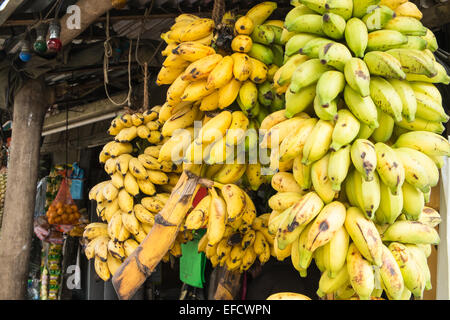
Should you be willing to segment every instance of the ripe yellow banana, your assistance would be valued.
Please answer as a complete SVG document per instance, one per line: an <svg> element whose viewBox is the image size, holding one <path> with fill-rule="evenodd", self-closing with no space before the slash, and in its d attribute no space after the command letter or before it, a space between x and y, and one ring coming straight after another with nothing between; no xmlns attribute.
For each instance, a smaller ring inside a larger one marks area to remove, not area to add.
<svg viewBox="0 0 450 320"><path fill-rule="evenodd" d="M376 221L381 224L387 223L390 224L394 223L395 221L402 212L404 206L403 201L403 193L401 189L395 196L392 192L389 187L382 182L380 182L380 205L376 212Z"/></svg>
<svg viewBox="0 0 450 320"><path fill-rule="evenodd" d="M341 287L346 284L349 280L349 274L347 268L346 263L337 274L334 278L330 278L328 272L323 272L319 281L319 287L316 294L320 297L324 297L326 294L330 294L336 291Z"/></svg>
<svg viewBox="0 0 450 320"><path fill-rule="evenodd" d="M132 212L134 205L134 200L132 196L124 189L122 189L119 191L118 198L119 206L122 211L125 212L129 213Z"/></svg>
<svg viewBox="0 0 450 320"><path fill-rule="evenodd" d="M107 260L103 261L97 256L95 256L94 267L95 270L97 275L104 281L106 282L107 281L111 278L111 273L108 267L108 265L106 261Z"/></svg>
<svg viewBox="0 0 450 320"><path fill-rule="evenodd" d="M246 198L244 192L240 187L235 184L225 184L221 189L222 196L226 204L227 212L227 221L233 221L240 217L244 212L246 204Z"/></svg>
<svg viewBox="0 0 450 320"><path fill-rule="evenodd" d="M310 117L305 114L301 114L289 119L284 121L279 122L266 131L260 145L261 148L273 148L281 143L284 139L287 136L296 128L306 119Z"/></svg>
<svg viewBox="0 0 450 320"><path fill-rule="evenodd" d="M192 41L201 39L205 37L213 31L215 27L215 23L212 19L204 18L200 18L202 19L197 19L193 21L185 27L182 33L179 38L180 42Z"/></svg>
<svg viewBox="0 0 450 320"><path fill-rule="evenodd" d="M136 204L133 211L136 218L142 223L153 225L154 223L154 214L148 210L141 204Z"/></svg>
<svg viewBox="0 0 450 320"><path fill-rule="evenodd" d="M124 184L124 187L127 192L133 196L137 196L139 194L140 190L137 180L131 173L132 172L127 172L123 180Z"/></svg>
<svg viewBox="0 0 450 320"><path fill-rule="evenodd" d="M178 68L174 67L165 67L163 66L158 73L156 82L158 86L172 84L185 70L185 66L179 67Z"/></svg>
<svg viewBox="0 0 450 320"><path fill-rule="evenodd" d="M138 158L137 158L134 157L129 160L129 172L137 179L144 179L144 180L148 178L148 175L146 169Z"/></svg>
<svg viewBox="0 0 450 320"><path fill-rule="evenodd" d="M405 177L405 171L402 163L393 149L387 145L380 142L375 144L375 149L376 153L377 161L376 169L379 175L381 180L390 188L391 192L395 195L403 184Z"/></svg>
<svg viewBox="0 0 450 320"><path fill-rule="evenodd" d="M235 162L233 163L228 163L222 166L218 172L213 176L213 180L220 183L225 184L231 184L237 182L244 174L246 170L247 165L245 164L239 164Z"/></svg>
<svg viewBox="0 0 450 320"><path fill-rule="evenodd" d="M371 75L376 75L389 78L393 78L403 80L405 79L406 75L402 68L400 61L393 56L388 53L381 51L372 51L367 53L366 53L363 59L367 66L369 70Z"/></svg>
<svg viewBox="0 0 450 320"><path fill-rule="evenodd" d="M198 111L197 107L193 107L187 106L176 113L169 118L163 125L161 130L161 134L165 137L174 135L177 129L183 129L192 126L194 122L197 115Z"/></svg>
<svg viewBox="0 0 450 320"><path fill-rule="evenodd" d="M357 139L352 144L350 153L352 162L356 170L363 176L366 181L372 181L374 173L377 167L377 156L374 144L370 141L366 139Z"/></svg>
<svg viewBox="0 0 450 320"><path fill-rule="evenodd" d="M174 107L179 103L181 102L181 97L189 83L189 81L186 81L182 79L182 78L184 74L181 74L170 86L167 91L166 100L168 104L168 106Z"/></svg>
<svg viewBox="0 0 450 320"><path fill-rule="evenodd" d="M331 143L334 126L332 122L321 120L318 120L307 139L304 146L303 151L302 164L308 165L321 158L326 154L329 149Z"/></svg>
<svg viewBox="0 0 450 320"><path fill-rule="evenodd" d="M435 183L430 179L435 179L438 173L436 175L437 168L432 160L424 154L417 150L405 147L400 148L396 148L394 149L403 166L405 170L405 181L409 183L425 193L429 191L430 185L431 183Z"/></svg>
<svg viewBox="0 0 450 320"><path fill-rule="evenodd" d="M441 217L438 211L430 207L425 206L422 210L422 211L419 217L418 221L431 227L435 227L440 224L441 220Z"/></svg>
<svg viewBox="0 0 450 320"><path fill-rule="evenodd" d="M255 26L263 24L267 19L273 12L277 7L277 3L272 1L267 1L258 4L249 9L245 16L251 20ZM240 29L239 27L238 30Z"/></svg>
<svg viewBox="0 0 450 320"><path fill-rule="evenodd" d="M245 174L252 190L257 191L260 187L262 185L266 183L266 179L263 174L261 164L258 162L254 164L249 163L247 166Z"/></svg>
<svg viewBox="0 0 450 320"><path fill-rule="evenodd" d="M104 186L102 190L103 196L107 201L109 203L110 203L117 198L119 190L110 182Z"/></svg>
<svg viewBox="0 0 450 320"><path fill-rule="evenodd" d="M414 91L412 87L408 81L395 79L388 79L389 82L393 87L401 99L402 103L402 115L408 122L416 120L415 119L417 108L417 103Z"/></svg>
<svg viewBox="0 0 450 320"><path fill-rule="evenodd" d="M349 240L350 238L344 226L337 230L333 237L322 247L317 248L314 252L314 256L317 264L317 252L321 249L323 250L318 254L322 257L318 260L323 259L325 265L330 278L335 278L340 269L346 264L347 255L349 244Z"/></svg>
<svg viewBox="0 0 450 320"><path fill-rule="evenodd" d="M358 249L365 259L378 266L381 266L382 262L382 242L380 234L372 221L366 218L361 209L354 207L349 207L347 211L346 219L344 224L347 231Z"/></svg>
<svg viewBox="0 0 450 320"><path fill-rule="evenodd" d="M279 192L291 192L302 193L303 190L301 188L298 184L293 174L289 172L279 172L272 176L271 182L272 188Z"/></svg>
<svg viewBox="0 0 450 320"><path fill-rule="evenodd" d="M383 241L391 241L414 244L439 244L440 240L439 235L435 229L429 226L417 221L411 221L405 220L403 221L397 221L391 225L386 229L382 235Z"/></svg>
<svg viewBox="0 0 450 320"><path fill-rule="evenodd" d="M215 245L219 243L222 238L225 231L225 226L227 213L227 209L226 204L222 197L220 197L213 186L210 190L211 194L211 200L209 212L208 227L208 245Z"/></svg>
<svg viewBox="0 0 450 320"><path fill-rule="evenodd" d="M393 255L397 263L400 268L405 287L413 293L416 298L421 299L423 298L423 294L425 287L425 278L423 273L421 272L419 264L416 262L406 246L397 242L393 242L389 244L388 248Z"/></svg>
<svg viewBox="0 0 450 320"><path fill-rule="evenodd" d="M425 290L429 290L432 288L431 279L431 275L429 267L427 262L427 258L422 249L416 245L409 244L405 244L411 254L416 263L418 264L421 271L424 276L425 280Z"/></svg>
<svg viewBox="0 0 450 320"><path fill-rule="evenodd" d="M332 187L332 183L329 176L328 171L330 157L330 153L327 154L315 162L311 166L311 181L314 189L320 197L324 203L328 204L332 201L338 193Z"/></svg>
<svg viewBox="0 0 450 320"><path fill-rule="evenodd" d="M125 258L125 252L123 244L119 242L116 242L110 239L107 246L108 246L108 251L111 256L116 259L120 261L120 262L124 260ZM109 260L109 256L107 259Z"/></svg>
<svg viewBox="0 0 450 320"><path fill-rule="evenodd" d="M245 81L250 77L252 65L251 64L250 58L247 54L243 53L233 53L231 57L232 57L233 61L233 74L235 79L241 82Z"/></svg>
<svg viewBox="0 0 450 320"><path fill-rule="evenodd" d="M104 237L103 236L99 236L89 241L85 247L84 245L84 252L86 256L87 259L89 260L95 257L95 250L97 243L97 242L102 241Z"/></svg>
<svg viewBox="0 0 450 320"><path fill-rule="evenodd" d="M300 155L294 159L293 164L292 171L294 178L301 189L304 192L310 189L311 185L311 165L304 165L301 160L302 160L302 155Z"/></svg>
<svg viewBox="0 0 450 320"><path fill-rule="evenodd" d="M309 222L313 220L319 213L324 205L323 202L315 192L309 192L300 199L292 208L288 215L281 221L278 229L276 235L278 247L282 250L284 249L296 239Z"/></svg>
<svg viewBox="0 0 450 320"><path fill-rule="evenodd" d="M350 151L351 145L344 146L346 147L341 148L337 151L331 151L328 164L328 177L331 182L332 189L338 193L341 189L341 185L347 176L349 168L351 163L350 155Z"/></svg>
<svg viewBox="0 0 450 320"><path fill-rule="evenodd" d="M236 35L238 36L234 37L231 43L231 47L234 52L245 53L249 52L252 46L253 42L252 38L247 35Z"/></svg>
<svg viewBox="0 0 450 320"><path fill-rule="evenodd" d="M349 280L353 288L358 295L360 300L369 300L370 297L375 287L375 281L374 272L372 266L369 261L363 258L363 257L353 242L349 247L346 261L347 263L347 268L349 276Z"/></svg>
<svg viewBox="0 0 450 320"><path fill-rule="evenodd" d="M128 128L124 128L115 136L114 140L117 142L126 143L126 142L130 142L136 138L137 136L137 127L133 126Z"/></svg>
<svg viewBox="0 0 450 320"><path fill-rule="evenodd" d="M380 77L371 77L370 82L370 95L376 106L380 108L384 112L390 115L397 122L402 120L402 112L403 106L402 101L399 95L393 86L386 80Z"/></svg>
<svg viewBox="0 0 450 320"><path fill-rule="evenodd" d="M312 117L311 119L307 119L300 124L297 129L293 131L284 138L280 145L280 161L286 161L291 160L302 154L304 147L309 136L313 130L318 120Z"/></svg>
<svg viewBox="0 0 450 320"><path fill-rule="evenodd" d="M122 221L123 225L130 233L131 234L136 234L139 232L139 228L140 222L139 222L134 214L135 213L127 213L123 212L122 215Z"/></svg>
<svg viewBox="0 0 450 320"><path fill-rule="evenodd" d="M187 67L185 71L181 77L182 80L187 81L198 81L204 79L208 79L209 75L223 58L221 54L212 54L198 60L192 63ZM208 87L205 89L209 89Z"/></svg>
<svg viewBox="0 0 450 320"><path fill-rule="evenodd" d="M397 263L393 255L389 249L383 244L382 247L382 264L380 268L380 273L382 281L383 286L390 299L396 300L400 299L405 287L404 282L400 268Z"/></svg>
<svg viewBox="0 0 450 320"><path fill-rule="evenodd" d="M184 91L181 100L185 102L193 102L198 101L207 96L212 92L212 90L208 90L206 86L207 80L205 79L204 79L196 81L192 82L191 81Z"/></svg>
<svg viewBox="0 0 450 320"><path fill-rule="evenodd" d="M297 192L279 192L269 198L268 203L269 207L274 210L282 212L283 211L291 207L298 202L302 198L302 194Z"/></svg>
<svg viewBox="0 0 450 320"><path fill-rule="evenodd" d="M149 211L154 214L158 213L162 210L164 206L164 202L154 196L152 197L145 197L141 199L141 203L143 207Z"/></svg>
<svg viewBox="0 0 450 320"><path fill-rule="evenodd" d="M208 144L221 138L225 136L227 131L231 124L232 120L232 112L225 110L220 113L210 120L204 125L202 127L197 137L193 142L200 144Z"/></svg>
<svg viewBox="0 0 450 320"><path fill-rule="evenodd" d="M334 201L324 206L320 213L312 222L307 235L305 249L312 252L319 247L324 245L330 241L336 233L343 225L345 220L346 212L345 206L339 201Z"/></svg>
<svg viewBox="0 0 450 320"><path fill-rule="evenodd" d="M108 224L104 223L96 222L95 223L91 223L86 226L84 231L83 234L83 238L84 238L90 241L100 236L104 236L108 235L107 228L108 230Z"/></svg>
<svg viewBox="0 0 450 320"><path fill-rule="evenodd" d="M224 109L229 106L235 101L238 96L242 82L238 80L233 77L229 82L219 89L219 101L218 105L220 109Z"/></svg>

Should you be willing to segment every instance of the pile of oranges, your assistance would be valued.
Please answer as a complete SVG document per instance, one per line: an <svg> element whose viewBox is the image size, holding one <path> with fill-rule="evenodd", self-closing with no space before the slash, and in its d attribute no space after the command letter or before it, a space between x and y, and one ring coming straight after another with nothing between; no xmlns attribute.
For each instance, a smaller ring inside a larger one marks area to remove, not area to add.
<svg viewBox="0 0 450 320"><path fill-rule="evenodd" d="M49 224L62 225L72 225L77 224L81 216L81 215L76 204L65 204L61 202L53 202L50 206L46 214Z"/></svg>

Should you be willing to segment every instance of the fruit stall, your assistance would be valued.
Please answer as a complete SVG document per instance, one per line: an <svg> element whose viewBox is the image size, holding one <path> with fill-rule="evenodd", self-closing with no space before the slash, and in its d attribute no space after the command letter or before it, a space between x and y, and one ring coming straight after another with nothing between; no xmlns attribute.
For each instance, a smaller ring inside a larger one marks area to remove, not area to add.
<svg viewBox="0 0 450 320"><path fill-rule="evenodd" d="M375 0L195 1L128 0L64 0L14 1L4 0L0 2L0 136L0 299L5 300L440 300L450 300L449 223L447 219L450 143L447 123L450 118L450 1Z"/></svg>

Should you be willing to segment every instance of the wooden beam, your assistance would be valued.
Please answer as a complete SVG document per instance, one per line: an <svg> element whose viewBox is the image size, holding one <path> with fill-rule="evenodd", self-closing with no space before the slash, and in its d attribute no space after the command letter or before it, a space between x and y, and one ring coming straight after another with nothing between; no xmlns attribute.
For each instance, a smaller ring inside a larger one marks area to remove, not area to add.
<svg viewBox="0 0 450 320"><path fill-rule="evenodd" d="M10 156L8 171L8 178L0 243L0 300L24 300L26 296L26 287L33 230L33 218L35 206L35 200L39 166L39 160L42 124L48 103L48 96L44 82L39 80L28 80L18 92L15 98L14 107Z"/></svg>
<svg viewBox="0 0 450 320"><path fill-rule="evenodd" d="M77 107L69 108L68 115L68 121L69 125L84 121L103 115L120 110L122 107L114 105L109 99L103 99L92 103ZM43 133L44 133L53 129L66 126L66 112L61 112L61 113L48 117L45 119L43 127ZM111 97L115 101L123 101L127 95L126 93L122 93Z"/></svg>
<svg viewBox="0 0 450 320"><path fill-rule="evenodd" d="M131 20L142 20L145 11L143 11L139 14L123 14L121 11L120 14L115 14L111 13L110 17L110 21L113 22ZM11 19L5 22L1 27L10 27L27 26L35 24L38 21L34 19L27 19L26 17L21 19L17 18L15 19ZM176 13L169 13L167 14L155 14L149 15L146 19L147 21L154 20L168 19L170 20L175 18L180 14ZM211 17L211 12L194 12L196 16L205 17ZM106 22L106 16L99 16L94 22Z"/></svg>
<svg viewBox="0 0 450 320"><path fill-rule="evenodd" d="M4 22L8 20L8 19L21 4L25 2L25 0L9 0L9 2L7 3L5 8L1 11L0 12L0 26L2 26Z"/></svg>

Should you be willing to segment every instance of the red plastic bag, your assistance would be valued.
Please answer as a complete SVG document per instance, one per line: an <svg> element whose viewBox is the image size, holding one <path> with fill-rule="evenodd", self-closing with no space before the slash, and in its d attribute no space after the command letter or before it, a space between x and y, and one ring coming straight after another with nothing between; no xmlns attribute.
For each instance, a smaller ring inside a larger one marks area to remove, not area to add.
<svg viewBox="0 0 450 320"><path fill-rule="evenodd" d="M68 182L66 178L64 178L61 183L59 190L55 198L51 204L46 214L49 224L54 225L69 225L67 226L78 224L81 215L77 206L71 196L70 189ZM68 231L67 228L62 227L61 231L65 232Z"/></svg>

